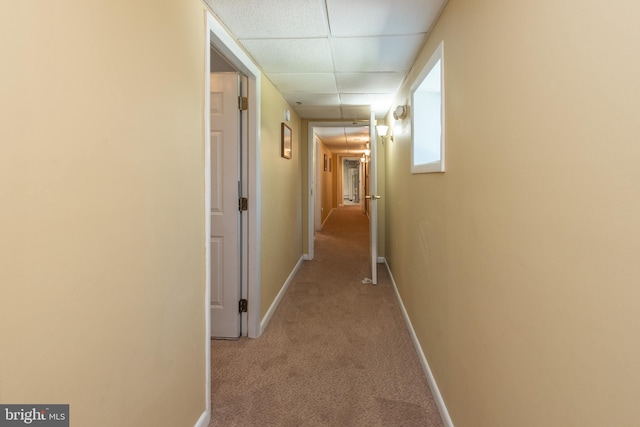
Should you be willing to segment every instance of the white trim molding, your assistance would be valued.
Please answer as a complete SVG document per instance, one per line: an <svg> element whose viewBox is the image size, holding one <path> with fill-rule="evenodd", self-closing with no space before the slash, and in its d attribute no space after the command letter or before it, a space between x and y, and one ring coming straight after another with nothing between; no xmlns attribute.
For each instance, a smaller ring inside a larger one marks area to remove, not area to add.
<svg viewBox="0 0 640 427"><path fill-rule="evenodd" d="M210 410L206 409L202 414L196 423L194 427L206 427L209 425L210 421Z"/></svg>
<svg viewBox="0 0 640 427"><path fill-rule="evenodd" d="M429 387L431 391L445 427L454 427L443 398L440 392L430 367L416 334L399 292L391 270L385 259L385 265L390 276L392 285L399 303L402 313L413 342L428 383Z"/></svg>
<svg viewBox="0 0 640 427"><path fill-rule="evenodd" d="M262 320L260 327L260 335L264 332L270 320L282 299L287 290L289 286L292 282L296 274L302 265L305 256L301 256L281 288L269 309Z"/></svg>
<svg viewBox="0 0 640 427"><path fill-rule="evenodd" d="M205 426L204 420L210 421L211 411L211 347L210 343L211 337L211 312L210 308L211 294L211 244L210 240L211 232L211 190L210 137L210 57L211 50L210 46L211 34L210 25L211 15L207 11L205 14L205 23L206 31L204 83L205 88L204 101L204 188L205 192L204 197L204 207L205 229L204 241L205 249L205 289L204 302L205 324L205 410L195 427Z"/></svg>
<svg viewBox="0 0 640 427"><path fill-rule="evenodd" d="M250 111L255 113L249 115L248 132L248 196L250 200L248 215L248 279L247 294L242 296L252 301L247 314L248 318L247 328L243 327L243 335L257 338L260 334L260 285L261 269L260 260L261 243L260 239L261 233L260 215L261 211L261 196L259 183L260 171L260 151L261 87L261 71L216 18L207 10L207 49L213 45L231 64L248 77L249 83L248 94Z"/></svg>
<svg viewBox="0 0 640 427"><path fill-rule="evenodd" d="M321 228L324 227L325 224L333 212L334 212L335 208L332 208L331 210L323 222L322 221Z"/></svg>

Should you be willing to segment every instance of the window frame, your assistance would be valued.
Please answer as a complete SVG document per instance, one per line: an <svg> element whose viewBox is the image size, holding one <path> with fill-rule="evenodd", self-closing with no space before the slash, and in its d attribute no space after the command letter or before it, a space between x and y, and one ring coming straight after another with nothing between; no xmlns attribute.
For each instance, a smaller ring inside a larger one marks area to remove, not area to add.
<svg viewBox="0 0 640 427"><path fill-rule="evenodd" d="M410 88L411 96L412 110L411 119L412 123L411 142L411 174L426 173L436 173L445 171L445 92L444 41L441 41L413 83ZM440 159L432 162L426 163L416 164L415 159L415 150L417 139L415 129L416 120L420 119L420 115L419 106L417 109L415 95L421 85L434 68L438 63L440 60L440 87L441 91L440 110L440 122L441 126L440 143Z"/></svg>

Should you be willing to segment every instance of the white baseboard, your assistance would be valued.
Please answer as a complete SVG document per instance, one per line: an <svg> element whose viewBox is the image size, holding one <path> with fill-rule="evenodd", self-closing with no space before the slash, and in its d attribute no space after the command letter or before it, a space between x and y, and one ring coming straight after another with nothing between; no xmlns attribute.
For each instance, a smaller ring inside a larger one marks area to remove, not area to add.
<svg viewBox="0 0 640 427"><path fill-rule="evenodd" d="M424 372L427 378L428 383L444 424L445 427L454 427L443 398L440 392L434 377L411 322L398 290L397 286L390 268L386 260L384 262L388 270L395 293L400 305L402 313L408 328Z"/></svg>
<svg viewBox="0 0 640 427"><path fill-rule="evenodd" d="M302 260L312 260L311 256L308 254L303 254L302 258L304 259Z"/></svg>
<svg viewBox="0 0 640 427"><path fill-rule="evenodd" d="M209 413L206 409L202 414L197 422L194 427L206 427L209 425L210 421L210 417Z"/></svg>
<svg viewBox="0 0 640 427"><path fill-rule="evenodd" d="M260 327L260 336L266 328L271 318L283 297L291 282L292 282L295 275L301 266L305 256L301 256L297 263L283 285L277 295L264 317L261 322Z"/></svg>
<svg viewBox="0 0 640 427"><path fill-rule="evenodd" d="M336 208L332 208L331 210L323 222L322 221L321 228L325 226L324 225L327 221L335 209Z"/></svg>
<svg viewBox="0 0 640 427"><path fill-rule="evenodd" d="M378 257L377 259L377 263L381 263L386 264L386 259L383 257Z"/></svg>

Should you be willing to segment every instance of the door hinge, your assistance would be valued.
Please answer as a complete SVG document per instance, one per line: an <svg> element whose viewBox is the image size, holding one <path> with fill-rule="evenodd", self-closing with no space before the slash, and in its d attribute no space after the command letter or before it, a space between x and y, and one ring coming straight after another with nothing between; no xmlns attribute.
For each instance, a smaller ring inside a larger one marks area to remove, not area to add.
<svg viewBox="0 0 640 427"><path fill-rule="evenodd" d="M249 98L240 96L239 99L239 109L245 111L243 110L248 110L248 99Z"/></svg>
<svg viewBox="0 0 640 427"><path fill-rule="evenodd" d="M239 211L247 211L248 209L248 198L244 197L241 197L239 200Z"/></svg>
<svg viewBox="0 0 640 427"><path fill-rule="evenodd" d="M248 300L246 299L241 299L239 302L239 312L242 313L247 312L248 310Z"/></svg>

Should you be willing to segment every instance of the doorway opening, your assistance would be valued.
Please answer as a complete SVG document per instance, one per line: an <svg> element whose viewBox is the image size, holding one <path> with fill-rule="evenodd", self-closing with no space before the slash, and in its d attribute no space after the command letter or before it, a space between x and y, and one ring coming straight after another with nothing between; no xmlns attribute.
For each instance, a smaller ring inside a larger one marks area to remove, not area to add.
<svg viewBox="0 0 640 427"><path fill-rule="evenodd" d="M342 189L340 200L342 205L346 206L363 205L363 201L364 189L363 170L361 158L353 157L342 157L342 185L338 187Z"/></svg>
<svg viewBox="0 0 640 427"><path fill-rule="evenodd" d="M258 182L259 178L259 147L260 138L259 129L260 113L261 73L223 26L211 13L207 11L207 28L205 36L205 58L204 89L204 210L205 284L204 288L205 373L206 419L210 418L211 410L211 298L212 294L211 285L213 272L212 267L212 196L211 176L212 170L211 127L211 72L219 67L228 67L246 77L246 94L248 103L246 133L245 167L247 172L244 189L249 200L248 209L245 213L246 230L245 245L241 256L245 265L244 281L246 285L242 291L242 298L252 301L248 305L240 333L244 336L257 337L261 334L260 323L260 241L261 230L259 220L261 202Z"/></svg>
<svg viewBox="0 0 640 427"><path fill-rule="evenodd" d="M309 186L307 194L309 194L308 207L308 246L305 250L307 259L313 259L314 253L314 233L322 228L322 223L330 214L332 210L344 204L344 159L359 161L369 148L371 131L370 120L355 120L353 121L319 122L310 122L308 130L308 180ZM364 173L358 172L358 188L349 195L352 199L353 193L357 194L358 203L364 206L364 190L363 185ZM360 170L364 170L361 165Z"/></svg>

